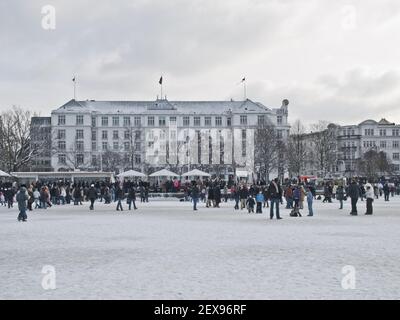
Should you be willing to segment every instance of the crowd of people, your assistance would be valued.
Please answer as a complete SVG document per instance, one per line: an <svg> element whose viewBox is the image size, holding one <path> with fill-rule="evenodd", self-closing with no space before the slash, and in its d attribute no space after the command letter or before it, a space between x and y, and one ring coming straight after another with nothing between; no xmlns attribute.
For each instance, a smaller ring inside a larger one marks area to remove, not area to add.
<svg viewBox="0 0 400 320"><path fill-rule="evenodd" d="M366 215L373 215L373 200L383 196L386 201L390 201L390 197L400 193L400 183L390 183L383 181L373 183L354 179L345 184L337 184L327 181L323 186L323 192L317 194L316 186L312 183L298 179L290 180L286 179L282 184L277 178L267 184L263 181L253 184L215 179L208 179L182 182L177 179L164 181L161 185L156 184L152 185L144 181L92 182L83 182L71 183L62 181L53 183L37 181L28 185L17 185L17 183L0 183L0 205L12 209L17 202L20 213L18 217L18 221L27 221L27 211L46 209L60 205L71 205L79 206L86 202L90 202L89 210L94 210L95 202L98 201L107 204L116 203L116 211L124 211L123 203L125 199L129 210L137 210L137 196L141 202L149 202L150 191L161 190L165 192L180 192L184 195L180 201L192 201L194 211L198 211L198 204L203 202L206 208L219 208L222 202L232 201L234 210L245 210L249 213L262 214L264 208L269 208L269 218L282 219L280 212L280 205L286 204L285 208L290 210L290 217L302 217L301 211L307 208L308 214L311 218L314 214L313 204L315 200L320 200L324 203L332 203L334 198L339 204L339 209L342 210L344 201L351 199L351 215L358 215L357 205L359 200L366 202Z"/></svg>

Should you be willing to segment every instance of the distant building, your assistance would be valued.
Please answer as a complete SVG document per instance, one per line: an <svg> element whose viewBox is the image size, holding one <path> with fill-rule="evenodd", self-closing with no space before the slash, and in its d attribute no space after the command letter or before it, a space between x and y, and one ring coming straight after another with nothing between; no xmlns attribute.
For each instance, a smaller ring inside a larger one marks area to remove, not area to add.
<svg viewBox="0 0 400 320"><path fill-rule="evenodd" d="M51 163L51 142L52 136L51 117L32 117L31 122L31 148L33 152L33 156L31 162L30 171L47 172L53 170Z"/></svg>
<svg viewBox="0 0 400 320"><path fill-rule="evenodd" d="M400 125L390 122L385 119L383 119L378 122L373 120L367 120L357 125L348 125L340 126L332 124L328 128L335 134L335 151L332 155L333 160L326 173L326 177L348 177L362 175L359 171L359 165L365 153L370 150L383 151L392 165L393 174L400 175ZM323 176L318 167L317 161L316 148L313 137L323 132L314 132L316 133L305 134L303 141L307 150L307 155L305 162L304 174Z"/></svg>
<svg viewBox="0 0 400 320"><path fill-rule="evenodd" d="M134 168L144 171L149 171L167 166L172 169L185 171L194 167L221 174L232 174L234 169L246 170L250 174L254 173L254 133L260 124L270 124L276 127L277 135L283 139L288 137L290 127L288 121L288 103L286 99L281 108L269 108L260 103L249 100L243 101L170 101L165 99L153 101L79 101L71 100L51 113L52 141L51 167L56 171L63 171L76 169L95 170L121 170Z"/></svg>
<svg viewBox="0 0 400 320"><path fill-rule="evenodd" d="M393 165L393 170L395 174L400 174L400 125L390 122L385 119L383 119L378 122L373 120L367 120L357 125L339 126L337 138L338 142L338 151L339 157L338 159L339 171L346 175L357 174L357 161L361 159L366 152L372 149L378 151L382 151L386 153L388 159Z"/></svg>

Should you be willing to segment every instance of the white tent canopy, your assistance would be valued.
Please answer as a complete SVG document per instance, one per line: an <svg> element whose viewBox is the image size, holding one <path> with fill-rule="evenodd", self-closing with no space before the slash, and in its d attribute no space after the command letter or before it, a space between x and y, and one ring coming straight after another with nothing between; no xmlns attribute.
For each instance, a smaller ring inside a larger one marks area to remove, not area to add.
<svg viewBox="0 0 400 320"><path fill-rule="evenodd" d="M236 177L243 178L247 178L249 174L248 173L247 171L240 170L236 170Z"/></svg>
<svg viewBox="0 0 400 320"><path fill-rule="evenodd" d="M178 177L179 175L173 172L166 169L165 169L158 171L151 174L150 177Z"/></svg>
<svg viewBox="0 0 400 320"><path fill-rule="evenodd" d="M1 170L0 171L0 177L12 177L10 175L5 172Z"/></svg>
<svg viewBox="0 0 400 320"><path fill-rule="evenodd" d="M122 173L116 176L121 178L124 177L122 178L129 177L146 177L146 175L140 172L133 170L129 170L127 171Z"/></svg>
<svg viewBox="0 0 400 320"><path fill-rule="evenodd" d="M206 177L210 177L210 174L207 173L197 169L193 169L195 170L192 170L182 175L183 176L187 177L194 176Z"/></svg>

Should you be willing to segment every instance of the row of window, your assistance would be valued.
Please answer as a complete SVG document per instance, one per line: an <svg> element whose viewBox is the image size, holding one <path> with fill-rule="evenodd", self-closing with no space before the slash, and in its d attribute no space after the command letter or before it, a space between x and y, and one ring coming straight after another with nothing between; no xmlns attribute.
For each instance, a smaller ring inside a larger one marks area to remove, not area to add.
<svg viewBox="0 0 400 320"><path fill-rule="evenodd" d="M118 142L113 142L112 145L112 150L117 151L121 151L121 145L124 152L125 151L131 151L132 148L133 150L134 151L140 151L141 149L141 142L134 142L132 146L130 142L124 142L122 145ZM75 148L76 152L84 152L84 142L82 141L76 141ZM58 141L58 151L67 151L66 146L66 142L64 141ZM110 150L110 144L107 142L102 142L101 146L102 146L101 150L105 151ZM92 142L92 151L97 151L98 147L97 142Z"/></svg>
<svg viewBox="0 0 400 320"><path fill-rule="evenodd" d="M111 116L111 122L112 126L116 127L120 126L120 116ZM100 118L101 122L101 126L105 127L109 127L109 116L103 116ZM202 117L198 116L193 116L193 126L201 126ZM166 126L167 120L165 116L158 116L158 126ZM131 117L127 116L123 116L123 127L131 126ZM58 125L66 125L66 115L58 115ZM84 125L84 115L76 115L76 125ZM147 126L155 126L155 116L147 116ZM183 116L183 126L191 126L191 116ZM212 116L204 116L204 126L212 126ZM258 125L266 124L266 115L258 115ZM223 126L223 120L221 116L215 116L215 126ZM134 116L134 126L141 126L142 121L140 116ZM240 125L247 125L247 115L240 115ZM174 117L169 117L169 125L176 125L177 121L177 117L173 116ZM283 123L283 116L277 116L277 124L280 125ZM226 120L226 126L232 126L232 120L229 116ZM92 126L95 127L97 126L97 117L92 117Z"/></svg>
<svg viewBox="0 0 400 320"><path fill-rule="evenodd" d="M81 166L85 165L85 158L83 154L77 154L73 160L77 166ZM67 161L67 155L65 154L59 154L58 157L58 164L61 165L70 165ZM100 157L95 155L92 155L91 160L91 165L94 166L98 166L100 163ZM134 161L136 165L137 165L141 164L141 155L139 154L135 154L134 157ZM124 158L124 162L126 163L130 162L130 155L125 153ZM103 162L104 164L104 159Z"/></svg>
<svg viewBox="0 0 400 320"><path fill-rule="evenodd" d="M376 141L364 141L363 144L364 148L372 148L377 146ZM379 147L382 148L389 148L389 142L387 141L379 141ZM400 141L392 141L391 145L392 147L392 148L396 149L400 148Z"/></svg>
<svg viewBox="0 0 400 320"><path fill-rule="evenodd" d="M373 129L365 129L364 131L364 135L367 136L375 136L375 130ZM379 129L379 136L389 136L389 134L390 130L386 129ZM343 130L343 135L353 135L355 134L355 130L351 129L346 129L348 130ZM400 136L400 129L396 129L398 128L391 130L391 136Z"/></svg>

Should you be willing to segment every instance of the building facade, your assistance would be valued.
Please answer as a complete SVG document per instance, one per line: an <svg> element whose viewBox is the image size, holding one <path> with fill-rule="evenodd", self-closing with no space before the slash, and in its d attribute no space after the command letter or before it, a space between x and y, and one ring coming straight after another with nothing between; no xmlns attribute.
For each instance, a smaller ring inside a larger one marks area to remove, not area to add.
<svg viewBox="0 0 400 320"><path fill-rule="evenodd" d="M363 175L360 169L360 162L363 160L364 154L371 150L385 153L388 160L392 165L392 173L395 175L400 175L400 126L383 119L378 122L374 120L367 120L357 125L346 125L342 126L330 124L325 132L319 132L304 134L303 144L306 150L306 155L304 163L304 174L315 175L322 177L350 177ZM323 175L318 165L318 146L315 145L315 137L319 135L334 136L333 145L324 156L331 159L327 166Z"/></svg>
<svg viewBox="0 0 400 320"><path fill-rule="evenodd" d="M358 170L357 165L367 151L371 150L382 151L386 154L387 158L393 165L393 173L397 175L400 174L400 125L390 122L385 119L383 119L378 122L374 120L367 120L357 125L342 126L338 128L337 140L338 146L338 161L339 171L345 175L358 175Z"/></svg>
<svg viewBox="0 0 400 320"><path fill-rule="evenodd" d="M51 147L52 139L52 134L51 117L32 117L31 122L30 132L31 138L31 149L33 153L30 169L32 171L43 172L47 172L52 171L51 159L52 151Z"/></svg>
<svg viewBox="0 0 400 320"><path fill-rule="evenodd" d="M76 169L86 170L119 171L132 168L147 172L166 167L184 172L188 169L198 168L221 174L232 174L235 169L244 169L254 174L254 140L255 130L261 125L273 125L279 138L287 139L290 128L288 121L288 103L286 99L280 108L268 108L262 104L250 100L242 101L171 101L158 99L155 101L96 101L92 100L80 101L72 100L51 113L52 140L51 165L54 171L66 171Z"/></svg>

